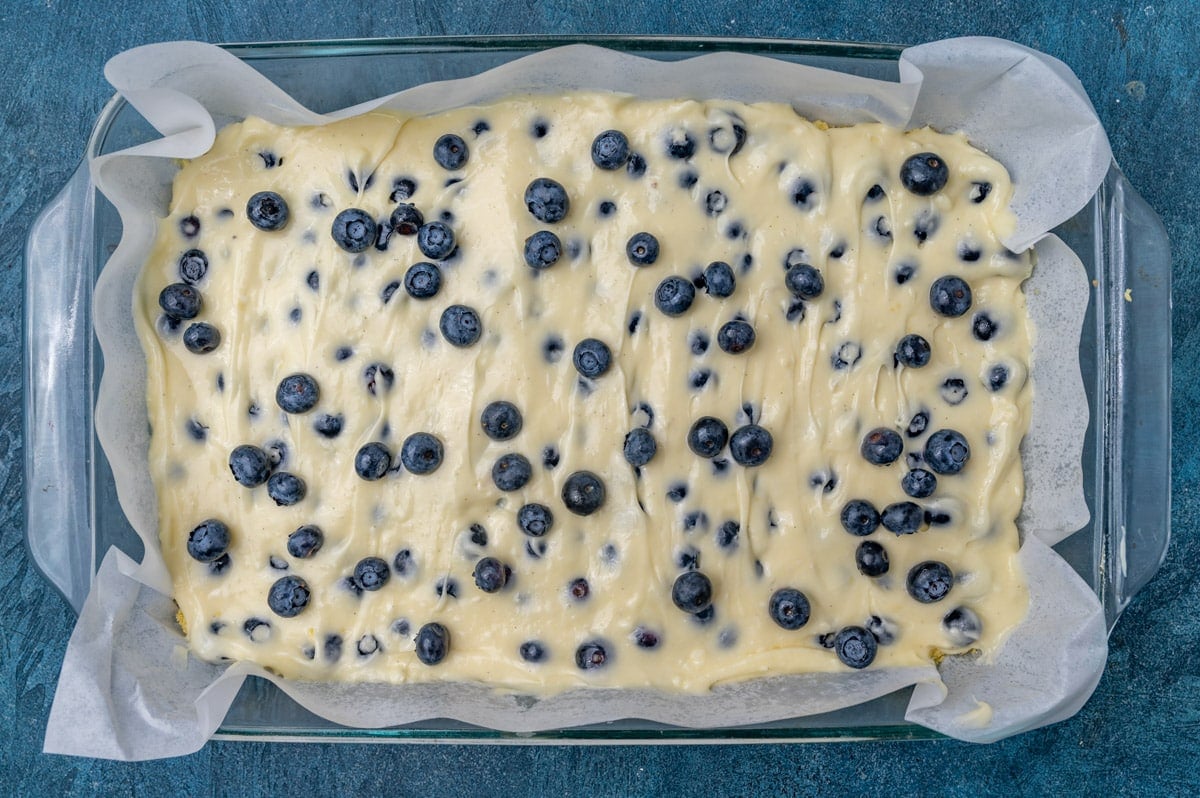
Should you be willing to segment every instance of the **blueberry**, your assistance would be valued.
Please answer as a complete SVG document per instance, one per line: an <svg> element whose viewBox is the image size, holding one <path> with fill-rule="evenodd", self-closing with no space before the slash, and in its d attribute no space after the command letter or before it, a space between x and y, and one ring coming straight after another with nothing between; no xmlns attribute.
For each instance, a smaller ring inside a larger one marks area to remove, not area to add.
<svg viewBox="0 0 1200 798"><path fill-rule="evenodd" d="M963 315L971 307L972 299L971 290L967 282L957 276L949 275L938 278L932 285L930 289L930 301L932 309L940 315L953 318Z"/></svg>
<svg viewBox="0 0 1200 798"><path fill-rule="evenodd" d="M802 299L794 299L787 308L785 314L787 321L792 322L802 321L805 317L806 313L806 307Z"/></svg>
<svg viewBox="0 0 1200 798"><path fill-rule="evenodd" d="M690 532L698 528L703 529L707 529L709 522L707 514L702 511L694 511L686 514L683 519L683 527L685 532Z"/></svg>
<svg viewBox="0 0 1200 798"><path fill-rule="evenodd" d="M567 591L569 596L576 601L582 601L588 598L590 594L590 586L587 580L583 576L573 580L568 584Z"/></svg>
<svg viewBox="0 0 1200 798"><path fill-rule="evenodd" d="M860 345L851 341L845 341L830 356L831 367L835 370L843 370L851 367L858 363L862 356L862 349Z"/></svg>
<svg viewBox="0 0 1200 798"><path fill-rule="evenodd" d="M371 442L362 446L356 453L354 466L358 476L367 481L374 481L382 478L391 466L392 456L389 450L382 442Z"/></svg>
<svg viewBox="0 0 1200 798"><path fill-rule="evenodd" d="M416 655L423 664L431 666L439 663L445 658L450 648L451 638L450 634L446 627L439 623L431 622L422 626L415 637Z"/></svg>
<svg viewBox="0 0 1200 798"><path fill-rule="evenodd" d="M429 433L419 432L408 436L404 441L401 448L401 463L411 474L424 475L436 471L443 461L443 445L439 438Z"/></svg>
<svg viewBox="0 0 1200 798"><path fill-rule="evenodd" d="M417 569L417 565L416 560L410 549L405 548L398 551L393 560L393 569L398 577L405 577L415 573Z"/></svg>
<svg viewBox="0 0 1200 798"><path fill-rule="evenodd" d="M674 483L666 490L666 495L669 500L675 503L682 502L688 494L688 489L686 484L682 483Z"/></svg>
<svg viewBox="0 0 1200 798"><path fill-rule="evenodd" d="M178 271L183 282L187 284L194 284L203 280L206 275L209 264L208 258L204 252L198 249L191 249L183 253L178 263Z"/></svg>
<svg viewBox="0 0 1200 798"><path fill-rule="evenodd" d="M441 315L439 326L443 337L451 344L456 347L463 348L469 347L477 342L481 336L482 330L482 324L478 313L470 307L456 304L448 307Z"/></svg>
<svg viewBox="0 0 1200 798"><path fill-rule="evenodd" d="M229 459L229 466L236 481L245 487L252 488L256 487L267 481L271 468L267 453L260 448L252 445L240 445L231 452Z"/></svg>
<svg viewBox="0 0 1200 798"><path fill-rule="evenodd" d="M453 134L445 134L438 138L433 149L434 160L443 168L451 171L460 169L467 163L469 156L469 150L465 142L460 136Z"/></svg>
<svg viewBox="0 0 1200 798"><path fill-rule="evenodd" d="M183 343L188 350L195 354L206 354L212 352L220 345L221 335L218 329L212 325L204 322L191 324L183 333Z"/></svg>
<svg viewBox="0 0 1200 798"><path fill-rule="evenodd" d="M711 296L719 298L727 298L733 294L736 286L734 274L729 264L722 261L714 261L705 268L703 274L703 283L705 291Z"/></svg>
<svg viewBox="0 0 1200 798"><path fill-rule="evenodd" d="M194 287L181 283L174 283L163 288L158 297L159 305L166 315L172 319L179 320L186 320L194 318L200 313L203 304L200 292Z"/></svg>
<svg viewBox="0 0 1200 798"><path fill-rule="evenodd" d="M313 425L313 429L320 435L325 438L330 439L337 437L340 433L344 424L344 417L340 414L320 414L315 419Z"/></svg>
<svg viewBox="0 0 1200 798"><path fill-rule="evenodd" d="M708 216L717 216L725 210L728 204L728 200L725 194L719 190L713 190L708 192L705 198L705 211Z"/></svg>
<svg viewBox="0 0 1200 798"><path fill-rule="evenodd" d="M296 373L286 377L279 383L276 393L276 402L281 409L290 414L303 414L311 410L319 400L320 392L317 382L309 375L302 373Z"/></svg>
<svg viewBox="0 0 1200 798"><path fill-rule="evenodd" d="M879 185L875 183L868 191L866 195L866 201L873 202L881 199L886 196L885 190Z"/></svg>
<svg viewBox="0 0 1200 798"><path fill-rule="evenodd" d="M379 641L374 635L366 634L361 637L356 645L356 649L360 656L366 657L378 651L379 649Z"/></svg>
<svg viewBox="0 0 1200 798"><path fill-rule="evenodd" d="M541 537L545 535L554 527L554 517L552 511L544 505L536 503L530 503L522 506L518 511L517 516L518 526L525 535L532 537Z"/></svg>
<svg viewBox="0 0 1200 798"><path fill-rule="evenodd" d="M632 430L625 437L623 447L623 454L628 463L636 468L647 465L657 453L657 444L655 438L647 429L639 427Z"/></svg>
<svg viewBox="0 0 1200 798"><path fill-rule="evenodd" d="M861 455L870 463L883 466L889 465L897 460L903 452L903 443L899 434L892 430L884 428L876 428L868 433L863 439L860 449Z"/></svg>
<svg viewBox="0 0 1200 798"><path fill-rule="evenodd" d="M249 618L244 623L242 628L245 635L254 643L264 643L269 639L272 631L270 623L264 620L256 618Z"/></svg>
<svg viewBox="0 0 1200 798"><path fill-rule="evenodd" d="M564 483L561 493L562 500L569 511L577 515L584 516L591 515L602 507L606 498L606 489L603 481L594 473L587 471L578 471L571 474Z"/></svg>
<svg viewBox="0 0 1200 798"><path fill-rule="evenodd" d="M549 133L550 125L545 119L536 119L530 127L530 135L537 139L543 138Z"/></svg>
<svg viewBox="0 0 1200 798"><path fill-rule="evenodd" d="M977 614L969 608L959 607L952 610L943 617L942 623L943 629L955 646L968 646L977 641L982 633L982 624Z"/></svg>
<svg viewBox="0 0 1200 798"><path fill-rule="evenodd" d="M913 233L918 242L923 243L929 238L938 230L940 222L939 217L931 212L927 211L919 215L915 221L914 226Z"/></svg>
<svg viewBox="0 0 1200 798"><path fill-rule="evenodd" d="M470 534L470 540L473 545L482 547L487 545L488 537L486 529L480 523L472 523L469 528Z"/></svg>
<svg viewBox="0 0 1200 798"><path fill-rule="evenodd" d="M929 421L929 413L923 410L915 413L906 429L906 435L911 438L919 436L925 432L928 427Z"/></svg>
<svg viewBox="0 0 1200 798"><path fill-rule="evenodd" d="M450 227L441 221L433 221L422 225L417 232L418 247L425 256L433 260L444 260L452 254L456 247L456 239L454 233Z"/></svg>
<svg viewBox="0 0 1200 798"><path fill-rule="evenodd" d="M605 646L601 641L589 641L579 646L575 654L575 661L578 668L582 670L590 670L602 668L606 664L608 656Z"/></svg>
<svg viewBox="0 0 1200 798"><path fill-rule="evenodd" d="M654 302L656 307L665 314L673 317L681 315L689 310L695 298L695 289L691 282L679 276L669 276L658 285L654 293Z"/></svg>
<svg viewBox="0 0 1200 798"><path fill-rule="evenodd" d="M331 229L331 235L334 241L344 250L351 253L358 253L366 250L375 242L378 231L376 221L366 212L355 207L341 212L334 219Z"/></svg>
<svg viewBox="0 0 1200 798"><path fill-rule="evenodd" d="M514 453L502 455L494 464L492 470L492 479L497 488L502 491L509 492L521 489L532 479L532 468L530 462L522 455Z"/></svg>
<svg viewBox="0 0 1200 798"><path fill-rule="evenodd" d="M435 582L434 587L435 594L439 597L443 597L447 596L453 598L458 598L458 584L456 580L452 578L447 577L439 579Z"/></svg>
<svg viewBox="0 0 1200 798"><path fill-rule="evenodd" d="M536 270L547 269L556 263L561 257L563 250L561 240L551 231L543 230L535 233L526 239L524 245L524 259L526 264Z"/></svg>
<svg viewBox="0 0 1200 798"><path fill-rule="evenodd" d="M901 264L896 269L894 273L894 280L898 285L902 285L908 282L915 274L917 270L915 265L911 264Z"/></svg>
<svg viewBox="0 0 1200 798"><path fill-rule="evenodd" d="M389 218L389 229L394 233L405 236L415 235L424 223L424 216L414 205L407 203L400 203L392 212Z"/></svg>
<svg viewBox="0 0 1200 798"><path fill-rule="evenodd" d="M593 140L591 148L591 155L593 163L598 167L605 170L618 170L629 160L629 143L627 137L622 132L615 130L608 130L601 133Z"/></svg>
<svg viewBox="0 0 1200 798"><path fill-rule="evenodd" d="M306 283L310 289L314 291L314 292L319 290L320 280L319 272L315 270L310 270L306 276Z"/></svg>
<svg viewBox="0 0 1200 798"><path fill-rule="evenodd" d="M547 650L544 644L539 641L526 641L519 646L519 654L524 661L534 663L543 661L547 655Z"/></svg>
<svg viewBox="0 0 1200 798"><path fill-rule="evenodd" d="M283 471L272 474L269 478L267 484L268 496L279 506L291 506L302 500L306 494L306 485L303 479L293 474Z"/></svg>
<svg viewBox="0 0 1200 798"><path fill-rule="evenodd" d="M966 242L961 242L958 248L958 255L961 260L970 263L979 261L982 255L982 251L979 247Z"/></svg>
<svg viewBox="0 0 1200 798"><path fill-rule="evenodd" d="M811 207L810 200L817 190L815 185L811 181L802 178L796 181L793 185L790 191L790 197L793 204L802 209L806 210Z"/></svg>
<svg viewBox="0 0 1200 798"><path fill-rule="evenodd" d="M856 550L855 561L859 572L868 577L877 577L886 573L889 569L889 561L886 551L882 545L875 541L867 540L861 542Z"/></svg>
<svg viewBox="0 0 1200 798"><path fill-rule="evenodd" d="M646 266L651 265L657 261L660 249L658 240L653 234L644 231L633 234L628 241L626 247L627 258L635 266Z"/></svg>
<svg viewBox="0 0 1200 798"><path fill-rule="evenodd" d="M763 465L771 455L773 448L773 438L770 432L757 424L749 424L735 430L729 440L730 452L735 462L746 467L754 467Z"/></svg>
<svg viewBox="0 0 1200 798"><path fill-rule="evenodd" d="M636 179L642 177L645 173L647 169L647 163L644 157L638 153L631 153L628 161L626 165L627 174L632 178Z"/></svg>
<svg viewBox="0 0 1200 798"><path fill-rule="evenodd" d="M931 356L931 347L927 340L918 334L908 334L902 338L898 344L894 355L897 363L912 368L921 368L929 363Z"/></svg>
<svg viewBox="0 0 1200 798"><path fill-rule="evenodd" d="M815 299L823 293L824 287L824 281L820 272L810 264L801 263L788 268L785 277L786 286L793 296L804 299Z"/></svg>
<svg viewBox="0 0 1200 798"><path fill-rule="evenodd" d="M370 556L359 561L354 568L354 580L364 591L376 591L382 588L388 581L391 575L387 562L381 558Z"/></svg>
<svg viewBox="0 0 1200 798"><path fill-rule="evenodd" d="M712 458L718 455L724 448L729 436L727 426L719 419L709 416L704 416L692 424L687 437L687 443L692 452L701 457Z"/></svg>
<svg viewBox="0 0 1200 798"><path fill-rule="evenodd" d="M616 212L617 208L616 204L608 199L600 203L598 207L598 212L601 217L607 217Z"/></svg>
<svg viewBox="0 0 1200 798"><path fill-rule="evenodd" d="M692 157L695 151L696 143L690 133L681 128L673 128L667 135L665 152L672 158L679 160L686 160Z"/></svg>
<svg viewBox="0 0 1200 798"><path fill-rule="evenodd" d="M288 552L291 556L302 559L308 559L317 553L323 545L324 539L322 530L314 525L303 525L295 530L288 536L287 545Z"/></svg>
<svg viewBox="0 0 1200 798"><path fill-rule="evenodd" d="M708 350L710 343L710 339L707 333L701 330L695 330L689 337L689 346L690 350L693 354L698 356L703 354Z"/></svg>
<svg viewBox="0 0 1200 798"><path fill-rule="evenodd" d="M561 337L551 334L544 341L542 347L542 353L544 360L548 363L557 363L560 359L565 348L565 344Z"/></svg>
<svg viewBox="0 0 1200 798"><path fill-rule="evenodd" d="M930 468L938 474L946 475L959 473L970 458L970 448L964 436L955 430L943 429L931 434L924 448L924 457Z"/></svg>
<svg viewBox="0 0 1200 798"><path fill-rule="evenodd" d="M221 521L214 519L209 519L204 521L192 530L188 537L187 550L191 557L200 562L212 562L218 559L226 553L230 544L230 533L228 527Z"/></svg>
<svg viewBox="0 0 1200 798"><path fill-rule="evenodd" d="M989 341L996 333L998 325L990 316L985 313L977 313L972 320L972 333L975 338L980 341Z"/></svg>
<svg viewBox="0 0 1200 798"><path fill-rule="evenodd" d="M940 387L939 391L943 401L952 406L956 406L962 403L969 393L964 380L961 378L952 377L946 379Z"/></svg>
<svg viewBox="0 0 1200 798"><path fill-rule="evenodd" d="M942 600L951 590L954 578L950 569L943 563L936 561L925 561L916 565L909 571L906 581L907 593L921 603L932 603Z"/></svg>
<svg viewBox="0 0 1200 798"><path fill-rule="evenodd" d="M373 397L391 390L395 379L393 370L382 363L372 363L364 369L363 378L367 392Z"/></svg>
<svg viewBox="0 0 1200 798"><path fill-rule="evenodd" d="M311 595L308 585L302 578L289 575L281 578L274 582L268 592L267 602L270 609L280 617L289 618L299 615L308 605Z"/></svg>
<svg viewBox="0 0 1200 798"><path fill-rule="evenodd" d="M502 441L509 440L516 436L523 428L523 416L515 405L506 401L495 401L488 404L481 413L480 420L484 432L491 440Z"/></svg>
<svg viewBox="0 0 1200 798"><path fill-rule="evenodd" d="M600 340L593 338L588 338L579 342L573 350L573 362L576 369L582 376L594 379L602 375L608 371L611 365L611 352L608 346Z"/></svg>
<svg viewBox="0 0 1200 798"><path fill-rule="evenodd" d="M878 512L870 502L860 499L848 501L841 512L841 522L845 530L854 536L867 536L876 530L880 523L880 517Z"/></svg>
<svg viewBox="0 0 1200 798"><path fill-rule="evenodd" d="M784 587L775 591L770 598L768 608L770 618L783 629L793 631L801 628L806 625L810 618L811 612L810 603L804 593L794 588Z"/></svg>
<svg viewBox="0 0 1200 798"><path fill-rule="evenodd" d="M719 548L724 549L730 549L736 546L740 530L740 523L730 520L722 523L716 531L716 542Z"/></svg>
<svg viewBox="0 0 1200 798"><path fill-rule="evenodd" d="M331 663L336 662L340 659L343 649L343 638L335 634L330 634L325 637L323 648L323 654L325 659Z"/></svg>
<svg viewBox="0 0 1200 798"><path fill-rule="evenodd" d="M477 587L485 593L494 593L500 591L505 587L511 576L511 567L492 557L484 557L477 562L473 572L474 581Z"/></svg>
<svg viewBox="0 0 1200 798"><path fill-rule="evenodd" d="M548 178L542 177L534 179L527 187L524 196L525 205L530 213L536 219L545 223L557 223L567 216L570 203L566 191L561 184Z"/></svg>
<svg viewBox="0 0 1200 798"><path fill-rule="evenodd" d="M198 442L202 442L206 440L208 427L194 418L187 420L185 426L192 439Z"/></svg>
<svg viewBox="0 0 1200 798"><path fill-rule="evenodd" d="M914 498L926 498L932 495L936 491L937 479L933 473L923 468L917 468L908 472L901 480L901 486L905 494Z"/></svg>
<svg viewBox="0 0 1200 798"><path fill-rule="evenodd" d="M983 202L991 192L992 186L990 182L972 182L970 191L968 197L970 201L977 204Z"/></svg>
<svg viewBox="0 0 1200 798"><path fill-rule="evenodd" d="M718 330L717 341L720 348L728 354L742 354L754 346L756 339L756 334L754 329L748 322L738 319L726 323Z"/></svg>
<svg viewBox="0 0 1200 798"><path fill-rule="evenodd" d="M412 178L402 177L396 179L393 183L393 189L389 197L389 201L394 202L402 202L411 199L417 189L417 184Z"/></svg>
<svg viewBox="0 0 1200 798"><path fill-rule="evenodd" d="M671 592L671 599L675 606L686 613L693 615L699 614L712 606L713 588L711 581L706 575L697 570L688 570L675 579Z"/></svg>
<svg viewBox="0 0 1200 798"><path fill-rule="evenodd" d="M556 468L560 461L560 455L557 449L554 445L547 445L542 452L542 461L543 467L549 470Z"/></svg>
<svg viewBox="0 0 1200 798"><path fill-rule="evenodd" d="M247 216L252 225L263 231L275 231L285 227L289 219L289 209L287 203L280 195L273 192L265 191L254 194L249 200L246 207Z"/></svg>
<svg viewBox="0 0 1200 798"><path fill-rule="evenodd" d="M1010 375L1008 368L1003 365L995 365L988 371L987 382L989 389L994 392L1001 390L1008 382ZM185 332L185 342L187 337Z"/></svg>
<svg viewBox="0 0 1200 798"><path fill-rule="evenodd" d="M437 265L427 262L418 262L410 267L406 272L404 279L404 286L407 293L415 299L423 300L435 296L440 290L442 283L442 274L440 269ZM383 300L386 303L390 295Z"/></svg>
<svg viewBox="0 0 1200 798"><path fill-rule="evenodd" d="M946 185L949 175L949 170L943 159L935 153L923 152L912 156L905 160L901 167L899 175L901 182L908 191L919 196L929 196L940 190Z"/></svg>
<svg viewBox="0 0 1200 798"><path fill-rule="evenodd" d="M659 634L652 630L639 626L634 631L631 635L635 644L640 648L652 649L658 647L660 640Z"/></svg>
<svg viewBox="0 0 1200 798"><path fill-rule="evenodd" d="M866 629L856 626L850 626L842 629L835 637L833 647L839 659L846 665L855 669L863 669L870 665L876 657L878 643L873 635Z"/></svg>
<svg viewBox="0 0 1200 798"><path fill-rule="evenodd" d="M914 503L909 501L891 503L881 512L881 521L883 526L897 535L912 534L920 530L924 515L920 507Z"/></svg>

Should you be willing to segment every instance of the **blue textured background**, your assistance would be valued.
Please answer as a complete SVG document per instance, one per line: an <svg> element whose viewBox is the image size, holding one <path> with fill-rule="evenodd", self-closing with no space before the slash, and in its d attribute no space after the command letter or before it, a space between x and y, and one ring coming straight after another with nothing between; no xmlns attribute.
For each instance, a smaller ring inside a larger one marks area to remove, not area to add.
<svg viewBox="0 0 1200 798"><path fill-rule="evenodd" d="M1009 0L975 5L961 0L826 0L805 8L778 1L674 0L653 11L606 0L553 7L551 3L453 0L442 2L193 2L89 1L9 0L0 7L0 382L0 794L278 794L283 792L373 794L611 795L697 793L740 795L947 792L958 794L1131 794L1153 786L1163 795L1200 792L1200 592L1196 572L1200 427L1194 407L1200 404L1200 333L1197 327L1200 195L1200 140L1197 135L1200 9L1195 2L1097 2L1084 11L1062 0ZM46 756L39 751L56 678L74 615L30 565L22 543L22 485L20 318L23 239L34 217L74 170L96 114L111 93L100 72L107 57L134 45L169 39L240 41L412 35L585 32L765 36L913 43L956 35L983 34L1008 38L1058 56L1078 73L1111 136L1116 157L1133 183L1162 217L1171 236L1175 261L1174 362L1174 542L1163 570L1116 626L1107 672L1091 702L1070 721L983 748L947 741L920 743L674 747L512 747L211 744L187 759L134 765Z"/></svg>

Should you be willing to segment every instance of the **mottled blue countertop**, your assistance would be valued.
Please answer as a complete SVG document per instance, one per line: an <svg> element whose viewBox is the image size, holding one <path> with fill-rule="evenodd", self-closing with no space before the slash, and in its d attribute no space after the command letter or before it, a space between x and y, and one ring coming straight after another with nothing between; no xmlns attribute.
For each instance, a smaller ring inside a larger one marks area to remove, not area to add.
<svg viewBox="0 0 1200 798"><path fill-rule="evenodd" d="M1200 582L1197 578L1200 459L1200 368L1198 237L1200 142L1195 129L1200 71L1195 4L1097 2L1080 11L1074 3L1022 0L973 3L950 0L900 0L890 3L832 0L802 8L790 3L677 0L651 11L615 2L498 4L461 0L440 3L262 2L146 2L132 0L79 4L50 0L14 0L0 9L0 43L5 54L0 75L0 348L0 487L4 517L0 588L0 794L274 794L302 790L307 794L649 795L706 793L735 795L912 793L995 794L1195 794L1200 788ZM1077 717L988 747L950 741L808 745L585 747L211 743L190 758L134 765L42 755L41 744L56 678L75 614L33 567L24 550L21 408L21 344L22 248L29 225L78 164L93 120L111 93L101 74L106 58L133 45L176 38L218 42L454 34L597 32L782 37L913 43L969 33L1004 37L1055 55L1076 71L1097 107L1123 171L1165 221L1174 254L1174 541L1162 571L1123 615L1111 639L1109 665L1095 695Z"/></svg>

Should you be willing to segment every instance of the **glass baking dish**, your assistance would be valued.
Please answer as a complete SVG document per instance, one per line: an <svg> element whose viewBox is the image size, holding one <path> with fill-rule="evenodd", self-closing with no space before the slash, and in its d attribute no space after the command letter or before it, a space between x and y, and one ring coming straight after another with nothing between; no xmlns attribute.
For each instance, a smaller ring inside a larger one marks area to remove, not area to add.
<svg viewBox="0 0 1200 798"><path fill-rule="evenodd" d="M1084 452L1085 491L1092 519L1088 526L1056 547L1101 598L1110 630L1127 604L1161 565L1170 535L1170 251L1163 225L1113 163L1100 190L1082 211L1054 231L1081 257L1094 286L1078 353L1091 413ZM113 545L139 560L143 547L119 506L110 467L93 431L93 409L104 364L91 327L94 282L122 235L118 214L91 185L86 159L157 138L157 134L120 96L113 96L98 117L80 168L32 226L26 248L25 365L26 539L33 562L79 611L103 554ZM637 37L438 38L244 44L226 46L310 108L327 112L421 83L468 76L543 49L583 42L663 60L677 60L717 50L758 54L884 80L897 80L901 46L788 40ZM443 719L381 730L341 727L306 711L269 683L252 677L246 683L216 736L229 739L571 743L809 741L843 739L907 739L937 737L936 732L903 721L909 690L841 711L760 725L696 730L634 720L528 734L503 733Z"/></svg>

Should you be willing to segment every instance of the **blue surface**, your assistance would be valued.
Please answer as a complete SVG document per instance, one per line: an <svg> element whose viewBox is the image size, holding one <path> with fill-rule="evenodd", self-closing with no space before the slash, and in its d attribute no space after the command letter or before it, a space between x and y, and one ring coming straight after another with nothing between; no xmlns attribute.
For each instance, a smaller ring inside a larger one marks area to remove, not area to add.
<svg viewBox="0 0 1200 798"><path fill-rule="evenodd" d="M778 1L677 0L648 12L628 3L592 2L555 8L549 4L299 2L191 2L110 2L12 1L0 7L0 158L0 506L3 512L0 567L0 794L274 794L292 782L307 793L559 795L764 794L851 794L925 791L925 784L956 794L1193 794L1200 790L1200 658L1200 591L1196 574L1200 427L1200 333L1197 329L1200 193L1200 143L1195 130L1200 70L1195 3L1095 3L1089 10L1050 0L1004 0L974 8L963 0L827 1L803 9ZM134 45L169 39L224 41L532 32L537 33L665 33L839 39L911 43L967 33L1005 37L1058 56L1076 71L1094 101L1125 173L1163 218L1172 240L1175 260L1173 545L1161 573L1127 611L1114 632L1108 669L1092 701L1072 720L984 748L952 742L788 746L572 747L285 745L214 743L185 759L134 765L46 756L39 751L56 678L74 615L29 564L22 541L22 483L20 323L21 247L31 220L74 170L94 118L111 93L100 72L107 57Z"/></svg>

